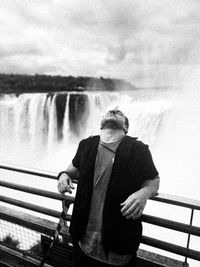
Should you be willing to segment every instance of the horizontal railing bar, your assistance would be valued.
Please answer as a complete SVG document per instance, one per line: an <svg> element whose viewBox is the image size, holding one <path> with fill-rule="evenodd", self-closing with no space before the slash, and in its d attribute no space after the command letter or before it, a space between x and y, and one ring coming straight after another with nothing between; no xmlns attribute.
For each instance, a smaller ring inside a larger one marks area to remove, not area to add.
<svg viewBox="0 0 200 267"><path fill-rule="evenodd" d="M27 228L53 237L55 233L55 230L57 226L57 223L43 218L37 217L34 215L28 214L24 212L15 210L8 207L6 207L2 205L0 205L0 219L19 225ZM64 232L61 229L61 235L68 235L68 233Z"/></svg>
<svg viewBox="0 0 200 267"><path fill-rule="evenodd" d="M142 215L142 221L148 223L167 228L178 231L186 233L189 233L198 236L200 236L200 229L199 227L191 226L173 221L168 220L161 218L156 217L148 215ZM3 201L13 205L19 206L19 202L21 207L26 207L31 210L31 206L29 206L34 204L32 204L4 196L0 196L0 199ZM37 206L37 209L35 205L34 206L34 210L38 211L42 213L42 209L47 209L39 206ZM49 210L48 208L45 214L49 215Z"/></svg>
<svg viewBox="0 0 200 267"><path fill-rule="evenodd" d="M0 205L0 219L5 220L12 223L25 227L31 230L34 230L38 232L43 233L47 235L53 236L54 235L57 224L56 222L49 221L49 220L34 216L35 215L28 214L24 212L12 209L11 208Z"/></svg>
<svg viewBox="0 0 200 267"><path fill-rule="evenodd" d="M18 249L10 248L2 244L0 244L0 250L1 260L6 261L6 264L9 264L7 265L2 265L7 267L16 266L24 266L35 267L39 266L40 262L40 260L26 254L27 253L23 253ZM46 264L45 262L44 267L52 267L52 265ZM0 265L1 267L3 266L1 265ZM13 265L14 264L16 265Z"/></svg>
<svg viewBox="0 0 200 267"><path fill-rule="evenodd" d="M58 173L54 172L51 172L55 174L50 174L44 171L35 170L28 168L16 167L15 165L15 167L11 165L0 165L0 169L3 169L16 172L23 173L36 176L39 176L43 178L47 178L55 180L57 180ZM75 179L73 179L73 183L77 184L77 180Z"/></svg>
<svg viewBox="0 0 200 267"><path fill-rule="evenodd" d="M48 208L43 207L33 204L25 202L20 200L16 200L16 199L0 195L0 201L23 208L38 212L39 213L40 213L54 217L59 218L60 218L61 212L56 211ZM71 216L69 215L67 215L66 218L69 222L71 220Z"/></svg>
<svg viewBox="0 0 200 267"><path fill-rule="evenodd" d="M156 196L151 198L151 200L154 200L160 202L174 205L188 208L193 209L200 210L200 201L198 200L191 199L180 197L176 197L178 196L171 195L160 193Z"/></svg>
<svg viewBox="0 0 200 267"><path fill-rule="evenodd" d="M142 215L142 221L147 223L151 223L151 224L163 227L182 232L187 233L194 234L192 235L200 236L200 229L199 227L191 226L185 224L156 217L148 215ZM22 201L21 201L11 198L4 196L0 196L0 200L1 200L10 204L26 208L31 209L33 210L33 206L35 211L49 215L49 212L53 211L49 209L48 209L38 206ZM59 217L59 213L56 214L55 217ZM51 212L52 216L55 216L52 214ZM69 219L70 221L70 216Z"/></svg>
<svg viewBox="0 0 200 267"><path fill-rule="evenodd" d="M145 236L142 236L142 243L146 245L152 246L166 251L179 255L190 258L195 260L200 261L200 252L198 251L187 248L185 248L181 246L176 245L163 241Z"/></svg>
<svg viewBox="0 0 200 267"><path fill-rule="evenodd" d="M28 193L35 194L41 196L58 200L65 200L70 204L74 202L74 197L72 197L68 195L61 194L50 191L39 189L22 185L14 183L12 183L0 180L0 186L6 187L12 189L22 191Z"/></svg>
<svg viewBox="0 0 200 267"><path fill-rule="evenodd" d="M160 192L157 196L150 198L153 200L160 202L178 206L189 208L193 209L200 210L200 201L186 198L180 197L175 196L161 193ZM46 171L41 171L33 170L28 168L24 168L16 166L1 164L0 167L2 169L13 171L30 174L31 175L41 176L41 177L53 179L57 179L57 174L49 174L44 172ZM77 183L76 179L72 182Z"/></svg>
<svg viewBox="0 0 200 267"><path fill-rule="evenodd" d="M181 232L194 235L196 236L200 236L200 227L192 226L174 221L165 219L162 218L149 215L143 214L141 217L141 218L143 222L152 224L158 226Z"/></svg>
<svg viewBox="0 0 200 267"><path fill-rule="evenodd" d="M65 195L45 190L33 188L31 187L21 185L0 180L0 186L2 186L17 190L42 196L59 200L63 200L64 199L72 203L74 202L74 197L68 196L70 195ZM160 202L171 204L183 207L200 210L200 202L195 200L181 198L170 195L160 194L157 196L152 198L152 200L154 200Z"/></svg>
<svg viewBox="0 0 200 267"><path fill-rule="evenodd" d="M70 202L70 203L74 202L74 197L73 197L66 195L62 195L54 192L46 191L48 190L37 189L30 187L21 185L0 180L0 186L2 186L21 191L25 192L39 195L48 197L49 198L53 198L58 200L62 200L64 199ZM151 199L156 201L165 203L179 206L193 209L200 210L200 201L193 200L191 199L187 199L170 195L162 194L158 194L158 196L151 198Z"/></svg>
<svg viewBox="0 0 200 267"><path fill-rule="evenodd" d="M50 222L45 224L46 219L44 219L38 218L33 215L29 215L22 212L18 212L9 208L5 208L4 206L0 206L0 217L1 219L5 219L9 221L29 228L30 229L38 231L41 230L41 232L45 232L47 234L52 235L54 232L53 228L56 226L56 223ZM143 236L142 239L142 243L151 246L167 251L173 253L183 256L187 256L192 259L199 260L200 260L200 252L190 249L185 248L181 246L176 245L163 241L145 236Z"/></svg>
<svg viewBox="0 0 200 267"><path fill-rule="evenodd" d="M142 215L142 221L148 223L149 223L167 228L173 229L174 230L192 234L198 236L200 236L200 229L199 227L195 227L184 224L179 223L172 221L167 220L160 218L155 217L147 215ZM3 208L2 210L0 205L0 215L4 214L6 209L8 209L8 208L3 206ZM18 211L14 210L13 211L12 213L15 212L15 217L17 217ZM10 201L10 199L6 199L9 201ZM12 201L11 205L13 203L13 199ZM4 212L2 211L4 208ZM70 216L69 219L70 221ZM10 216L10 213L9 214Z"/></svg>
<svg viewBox="0 0 200 267"><path fill-rule="evenodd" d="M200 252L192 249L186 248L146 236L142 236L142 243L151 246L170 252L186 257L196 260L200 261ZM142 221L144 222L174 230L190 234L197 236L200 236L200 227L192 226L181 223L144 214L142 217ZM44 190L21 185L7 182L3 181L0 181L0 186L6 187L12 189L21 191L54 199L59 200L66 200L70 204L74 202L74 197L62 195L60 194ZM174 205L195 210L200 210L200 201L161 193L154 197L150 199L156 201L163 203ZM29 203L4 196L0 196L0 201L13 205L34 211L40 213L48 215L53 217L60 218L61 212L56 211ZM51 174L46 173L42 171L38 171L16 167L9 165L0 165L0 168L10 171L14 171L42 177L43 178L57 179L57 175ZM32 229L36 227L44 230L45 229L36 224L26 221L24 223ZM10 216L0 211L0 218L3 218L7 220L12 220L12 216ZM20 222L20 218L13 218L14 223ZM68 215L66 220L71 221L71 215ZM23 223L23 219L22 218L21 223Z"/></svg>
<svg viewBox="0 0 200 267"><path fill-rule="evenodd" d="M18 172L27 174L36 176L40 176L45 178L54 179L56 180L57 179L57 175L56 173L54 174L50 174L46 173L43 171L34 170L27 168L15 167L11 165L0 165L0 169L4 169L6 170Z"/></svg>

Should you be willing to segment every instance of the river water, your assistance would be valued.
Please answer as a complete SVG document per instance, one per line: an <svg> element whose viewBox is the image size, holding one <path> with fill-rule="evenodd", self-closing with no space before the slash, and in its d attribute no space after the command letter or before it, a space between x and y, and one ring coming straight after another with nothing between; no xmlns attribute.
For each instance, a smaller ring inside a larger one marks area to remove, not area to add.
<svg viewBox="0 0 200 267"><path fill-rule="evenodd" d="M196 199L200 199L199 190L200 182L199 178L200 172L199 156L200 152L200 140L199 136L200 124L199 113L200 115L199 94L185 94L181 89L154 89L120 92L95 92L41 93L14 95L0 95L0 163L12 164L39 169L57 172L67 167L71 160L81 139L99 133L100 120L105 111L116 106L126 114L130 121L129 135L136 137L149 145L156 166L160 174L161 180L160 192ZM16 181L31 186L39 186L56 192L56 182L41 181L36 178L29 178L21 176ZM171 212L167 206L163 216L170 217L176 216L177 210ZM180 217L184 217L182 221L189 222L189 214L187 210L184 215L180 210ZM160 214L161 210L150 205L149 210L154 210ZM185 244L186 236L182 236L178 239ZM4 174L2 179L8 180L8 176Z"/></svg>

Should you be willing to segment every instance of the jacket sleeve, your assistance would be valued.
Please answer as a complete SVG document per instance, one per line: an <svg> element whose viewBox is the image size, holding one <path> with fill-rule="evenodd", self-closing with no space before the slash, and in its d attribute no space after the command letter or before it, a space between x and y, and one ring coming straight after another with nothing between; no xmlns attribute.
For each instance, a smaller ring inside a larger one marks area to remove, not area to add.
<svg viewBox="0 0 200 267"><path fill-rule="evenodd" d="M152 156L150 151L148 147L149 146L145 146L142 150L138 155L138 168L140 175L141 179L142 177L142 182L143 182L149 179L153 179L159 175L159 174L154 164Z"/></svg>
<svg viewBox="0 0 200 267"><path fill-rule="evenodd" d="M77 169L81 169L80 168L81 159L83 151L84 140L82 140L81 142L80 140L80 144L79 142L78 148L74 157L72 160L72 162L73 166L77 168Z"/></svg>

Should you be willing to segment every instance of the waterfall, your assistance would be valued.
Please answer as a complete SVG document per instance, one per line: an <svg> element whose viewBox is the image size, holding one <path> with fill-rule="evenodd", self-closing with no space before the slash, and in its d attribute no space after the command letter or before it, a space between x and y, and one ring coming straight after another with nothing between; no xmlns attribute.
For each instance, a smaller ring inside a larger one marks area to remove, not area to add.
<svg viewBox="0 0 200 267"><path fill-rule="evenodd" d="M198 180L198 176L200 172L197 155L200 151L200 143L197 135L198 113L199 109L196 104L190 103L178 93L173 91L151 90L142 90L131 92L82 92L25 94L17 95L0 95L0 152L1 162L57 171L66 167L71 160L76 150L79 141L83 138L99 133L100 120L105 111L116 106L124 112L129 119L130 124L129 135L136 136L145 143L149 144L154 160L163 180L161 184L163 187L161 191L182 195L190 188L196 187ZM195 185L191 185L189 174L191 174ZM183 189L182 182L183 180L185 184ZM195 197L199 198L196 193ZM195 118L194 122L191 118Z"/></svg>

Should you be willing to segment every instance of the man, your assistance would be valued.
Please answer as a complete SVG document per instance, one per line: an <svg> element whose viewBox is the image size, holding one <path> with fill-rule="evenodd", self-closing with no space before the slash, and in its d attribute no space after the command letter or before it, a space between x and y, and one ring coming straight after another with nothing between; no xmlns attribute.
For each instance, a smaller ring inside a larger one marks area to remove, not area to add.
<svg viewBox="0 0 200 267"><path fill-rule="evenodd" d="M74 254L73 267L97 266L137 266L137 260L136 253L141 240L142 228L140 216L142 215L147 199L157 194L159 186L159 178L158 173L154 165L148 146L134 138L126 135L129 127L129 122L126 116L118 109L114 109L107 112L104 116L101 122L101 131L99 136L92 136L81 141L75 156L67 170L59 174L58 189L60 193L67 192L72 193L73 185L71 179L78 179L77 191L72 216L70 227L70 232L74 246Z"/></svg>

